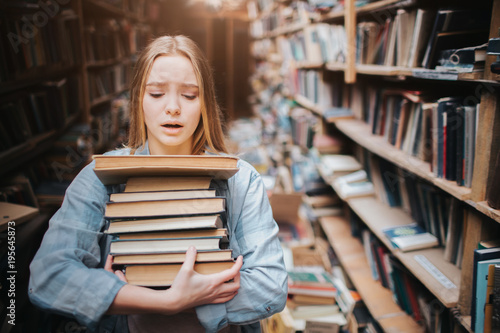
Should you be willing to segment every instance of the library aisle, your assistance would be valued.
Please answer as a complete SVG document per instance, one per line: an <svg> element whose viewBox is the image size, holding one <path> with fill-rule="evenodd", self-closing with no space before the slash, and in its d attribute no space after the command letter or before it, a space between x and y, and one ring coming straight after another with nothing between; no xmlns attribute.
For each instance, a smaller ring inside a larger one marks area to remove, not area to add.
<svg viewBox="0 0 500 333"><path fill-rule="evenodd" d="M229 152L251 163L262 176L277 224L288 276L288 296L285 310L259 322L263 333L324 333L434 332L439 333L500 332L500 42L500 0L240 0L236 1L170 0L0 0L0 228L1 262L0 288L1 332L86 332L86 327L72 319L48 313L34 307L28 299L29 264L37 250L52 215L58 210L68 185L93 156L122 146L127 138L129 122L129 87L138 52L154 37L165 34L186 34L198 43L213 66L218 101L222 107ZM227 249L221 261L230 260ZM146 260L161 260L148 255Z"/></svg>

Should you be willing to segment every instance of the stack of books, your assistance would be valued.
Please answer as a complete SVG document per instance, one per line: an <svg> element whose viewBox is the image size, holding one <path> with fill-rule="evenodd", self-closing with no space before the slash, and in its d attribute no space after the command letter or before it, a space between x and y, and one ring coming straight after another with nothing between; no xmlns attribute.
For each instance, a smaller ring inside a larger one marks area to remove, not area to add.
<svg viewBox="0 0 500 333"><path fill-rule="evenodd" d="M228 179L238 171L236 158L216 156L115 156L99 155L93 157L96 161L95 173L105 185L125 183L125 188L123 192L111 194L105 210L105 217L109 222L106 232L114 236L110 246L110 253L113 257L114 268L123 270L127 279L130 284L151 287L170 287L184 261L186 250L193 245L198 251L194 268L198 273L205 274L215 273L231 267L234 262L228 239L227 229L223 227L223 215L225 214L226 198L218 195L211 185L215 181Z"/></svg>

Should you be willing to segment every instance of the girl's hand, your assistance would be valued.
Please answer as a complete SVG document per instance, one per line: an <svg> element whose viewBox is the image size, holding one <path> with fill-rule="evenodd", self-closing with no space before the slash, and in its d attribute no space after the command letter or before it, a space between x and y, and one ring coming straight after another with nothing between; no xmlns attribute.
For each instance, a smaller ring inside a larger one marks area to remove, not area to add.
<svg viewBox="0 0 500 333"><path fill-rule="evenodd" d="M186 259L182 266L171 287L166 291L175 299L181 300L179 305L181 309L191 308L199 305L213 303L223 303L232 299L237 293L240 286L240 271L243 261L242 255L238 257L235 263L231 268L218 273L208 275L200 274L194 271L194 265L196 258L197 251L194 247L190 247L186 253Z"/></svg>
<svg viewBox="0 0 500 333"><path fill-rule="evenodd" d="M121 270L117 270L113 271L112 266L113 261L113 257L110 255L108 255L107 258L104 268L105 270L115 274L121 280L125 282L128 282L124 274Z"/></svg>

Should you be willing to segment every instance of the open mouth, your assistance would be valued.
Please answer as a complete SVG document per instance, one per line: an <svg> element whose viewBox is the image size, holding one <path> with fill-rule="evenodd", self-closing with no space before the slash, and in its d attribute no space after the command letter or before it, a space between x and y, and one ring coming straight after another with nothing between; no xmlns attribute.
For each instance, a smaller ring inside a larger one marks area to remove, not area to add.
<svg viewBox="0 0 500 333"><path fill-rule="evenodd" d="M183 125L175 124L163 124L162 126L166 128L181 128L182 126Z"/></svg>

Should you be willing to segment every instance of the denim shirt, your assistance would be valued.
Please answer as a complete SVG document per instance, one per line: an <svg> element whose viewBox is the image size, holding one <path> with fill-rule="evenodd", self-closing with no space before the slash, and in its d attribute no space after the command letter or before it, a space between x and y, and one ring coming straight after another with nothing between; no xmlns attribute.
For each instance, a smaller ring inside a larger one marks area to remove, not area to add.
<svg viewBox="0 0 500 333"><path fill-rule="evenodd" d="M103 325L115 326L118 316L105 315L119 290L125 283L112 273L103 269L112 236L102 232L107 228L103 213L110 194L123 191L124 185L103 185L93 171L95 162L91 162L81 171L68 188L61 207L52 217L41 245L30 266L29 296L32 303L43 309L76 319L90 331L102 330ZM249 163L238 160L239 171L226 182L214 181L217 191L227 198L227 225L233 257L244 256L241 271L240 289L235 297L226 303L201 305L196 308L198 319L208 332L216 332L229 324L245 325L244 331L253 331L259 328L258 321L283 310L286 302L287 288L287 273L284 265L282 249L277 236L278 230L261 177ZM121 149L105 153L111 155L130 155L130 149ZM147 144L144 149L136 151L135 155L149 155Z"/></svg>

